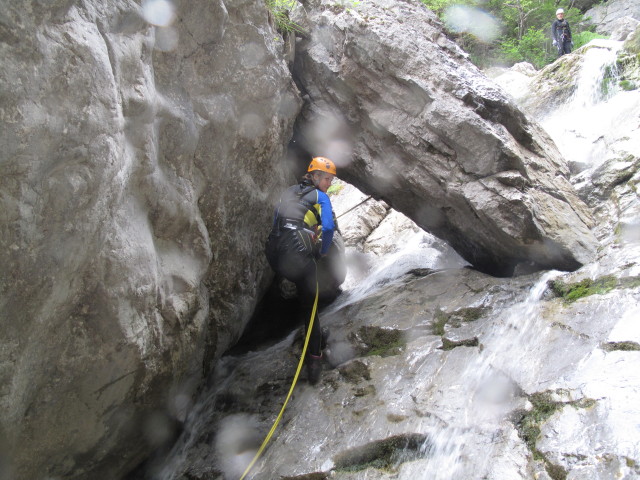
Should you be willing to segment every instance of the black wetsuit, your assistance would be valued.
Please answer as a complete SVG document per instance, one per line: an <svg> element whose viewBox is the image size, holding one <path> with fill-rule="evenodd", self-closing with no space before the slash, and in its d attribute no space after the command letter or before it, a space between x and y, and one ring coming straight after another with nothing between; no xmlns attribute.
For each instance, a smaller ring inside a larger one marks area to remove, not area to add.
<svg viewBox="0 0 640 480"><path fill-rule="evenodd" d="M568 23L565 19L561 20L557 19L552 23L552 35L557 45L558 51L558 55L561 56L565 54L571 53L572 37L570 28Z"/></svg>
<svg viewBox="0 0 640 480"><path fill-rule="evenodd" d="M289 188L283 193L275 212L272 230L266 244L265 252L270 265L276 273L296 284L299 301L299 313L306 323L310 319L317 288L317 267L316 258L327 252L331 244L335 226L331 203L326 194L318 189L311 183L306 180ZM310 354L317 356L321 355L321 330L316 310L308 348Z"/></svg>

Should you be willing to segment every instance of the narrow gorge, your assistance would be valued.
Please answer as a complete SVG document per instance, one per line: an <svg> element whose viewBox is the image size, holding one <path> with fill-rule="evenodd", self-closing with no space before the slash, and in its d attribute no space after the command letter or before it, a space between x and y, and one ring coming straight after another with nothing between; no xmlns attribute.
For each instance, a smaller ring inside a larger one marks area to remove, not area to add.
<svg viewBox="0 0 640 480"><path fill-rule="evenodd" d="M606 28L625 36L588 45L538 72L525 65L484 72L475 67L432 12L413 0L305 1L290 16L301 31L283 36L262 0L6 1L0 19L0 328L0 480L230 480L240 477L275 418L291 382L301 347L300 329L293 325L265 334L287 315L263 308L274 287L263 249L278 194L301 174L309 155L325 155L336 161L341 182L332 198L348 251L349 274L341 295L319 315L331 329L322 382L313 388L301 377L278 431L249 477L258 480L289 479L640 478L640 381L637 370L640 348L639 98L638 37L630 7L608 9L628 16Z"/></svg>

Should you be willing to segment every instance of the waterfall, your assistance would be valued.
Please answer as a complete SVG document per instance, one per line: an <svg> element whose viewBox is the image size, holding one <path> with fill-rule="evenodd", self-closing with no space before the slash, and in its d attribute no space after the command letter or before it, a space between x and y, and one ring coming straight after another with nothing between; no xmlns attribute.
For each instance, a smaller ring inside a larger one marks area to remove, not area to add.
<svg viewBox="0 0 640 480"><path fill-rule="evenodd" d="M449 480L459 478L476 478L475 473L488 471L486 463L494 455L487 455L485 459L479 458L469 461L467 447L478 443L484 434L494 431L497 423L508 422L508 417L522 400L519 396L521 388L533 383L538 369L536 365L521 365L512 359L535 356L525 353L541 346L531 338L536 338L536 333L549 327L540 314L540 298L547 288L548 282L561 273L556 271L550 271L541 275L522 302L500 312L489 333L483 337L483 348L474 361L469 363L460 376L457 396L465 399L462 408L458 409L454 418L447 419L447 426L428 429L428 441L425 445L428 463L412 466L408 464L403 467L402 480Z"/></svg>
<svg viewBox="0 0 640 480"><path fill-rule="evenodd" d="M569 100L563 105L558 105L551 113L541 120L541 124L554 140L567 161L581 164L587 167L598 166L605 161L609 143L618 136L620 119L625 117L624 113L627 107L624 103L619 101L618 72L616 61L618 53L624 42L607 40L593 40L583 55L575 91Z"/></svg>

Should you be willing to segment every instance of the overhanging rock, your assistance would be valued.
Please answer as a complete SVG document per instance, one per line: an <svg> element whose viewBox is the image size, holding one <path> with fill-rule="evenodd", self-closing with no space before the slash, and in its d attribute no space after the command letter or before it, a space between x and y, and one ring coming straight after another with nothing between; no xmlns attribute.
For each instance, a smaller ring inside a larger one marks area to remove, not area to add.
<svg viewBox="0 0 640 480"><path fill-rule="evenodd" d="M418 225L450 243L467 260L480 270L498 275L511 275L518 264L572 271L594 257L596 241L590 230L592 222L588 209L575 194L568 180L568 170L552 140L468 60L465 53L446 37L437 18L419 2L372 0L347 9L325 0L305 4L305 17L296 19L309 33L298 41L294 72L300 88L306 93L307 107L298 121L296 141L312 153L332 156L340 168L339 175L365 192L382 199L414 220Z"/></svg>

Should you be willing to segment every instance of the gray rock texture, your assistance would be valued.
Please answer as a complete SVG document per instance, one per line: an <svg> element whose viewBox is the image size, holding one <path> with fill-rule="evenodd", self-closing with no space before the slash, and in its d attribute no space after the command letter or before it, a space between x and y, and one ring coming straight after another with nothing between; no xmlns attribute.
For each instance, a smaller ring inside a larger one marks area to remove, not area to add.
<svg viewBox="0 0 640 480"><path fill-rule="evenodd" d="M573 192L563 160L549 137L471 63L454 43L445 37L434 15L417 2L377 0L351 7L326 1L309 2L305 6L306 17L296 18L309 34L298 43L294 74L308 104L296 128L298 142L312 152L323 151L337 160L342 177L366 193L383 200L415 221L419 226L450 243L470 264L494 274L511 274L519 262L532 262L541 267L575 269L593 257L595 245L588 210Z"/></svg>
<svg viewBox="0 0 640 480"><path fill-rule="evenodd" d="M556 297L547 285L549 274L500 279L467 269L454 269L421 275L409 274L350 303L346 297L320 318L331 330L322 382L314 387L307 384L304 370L276 433L248 478L383 480L399 479L506 478L525 480L544 478L584 478L601 480L638 477L638 383L640 379L635 365L640 354L640 332L632 325L640 293L637 287L638 264L622 271L618 286L606 294L588 296L572 303ZM241 356L224 357L215 374L215 387L207 391L168 461L159 468L165 479L239 478L272 425L292 381L303 337L294 333L279 344ZM567 277L555 276L556 281L570 281Z"/></svg>
<svg viewBox="0 0 640 480"><path fill-rule="evenodd" d="M178 1L174 25L158 28L144 21L139 4L128 0L66 2L3 2L0 24L0 146L0 324L0 458L3 479L69 478L115 479L168 438L172 419L188 406L191 378L198 379L240 334L267 279L260 247L268 231L274 192L287 182L282 158L300 102L283 59L283 43L270 26L262 1Z"/></svg>
<svg viewBox="0 0 640 480"><path fill-rule="evenodd" d="M597 5L585 12L585 17L589 19L588 23L595 25L597 33L606 34L611 34L620 24L620 20L626 17L630 17L636 20L640 20L640 4L635 0L610 0Z"/></svg>
<svg viewBox="0 0 640 480"><path fill-rule="evenodd" d="M171 440L175 422L185 418L195 386L227 348L237 341L271 278L262 251L277 194L292 181L285 153L303 102L287 67L295 50L275 30L262 0L177 0L172 21L155 18L151 2L57 0L38 2L3 2L0 24L0 317L0 475L15 480L50 478L110 480L120 477L154 449ZM338 159L345 178L379 199L369 207L383 218L390 204L451 244L479 269L507 275L518 262L534 262L537 267L576 268L594 254L589 215L567 183L567 170L550 140L467 61L463 52L443 35L440 23L416 2L357 3L308 5L309 16L301 21L310 34L297 43L296 80L309 105L299 120L297 141L307 146L313 131L332 143L315 143L315 151ZM340 120L324 127L342 128L343 137L330 128L310 129L324 118ZM386 248L376 241L371 250Z"/></svg>

